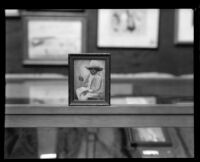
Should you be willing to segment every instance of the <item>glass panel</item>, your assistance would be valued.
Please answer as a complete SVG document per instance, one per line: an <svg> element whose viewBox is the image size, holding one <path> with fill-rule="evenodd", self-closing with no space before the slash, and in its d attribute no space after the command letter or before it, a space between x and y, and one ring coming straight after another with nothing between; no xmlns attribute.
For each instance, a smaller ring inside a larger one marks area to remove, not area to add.
<svg viewBox="0 0 200 162"><path fill-rule="evenodd" d="M57 80L34 80L24 81L24 83L23 80L20 82L15 82L7 83L6 86L6 103L9 104L64 104L64 105L68 104L68 85L67 81Z"/></svg>
<svg viewBox="0 0 200 162"><path fill-rule="evenodd" d="M4 154L5 158L126 158L130 157L135 158L186 157L194 157L194 128L5 128L5 135ZM161 83L157 82L150 82L147 84L144 82L111 82L111 104L170 104L193 103L193 87L192 83L186 83L186 82L178 84L173 82L169 83L165 81ZM67 80L54 80L24 79L26 80L6 81L6 104L61 104L68 105L68 84Z"/></svg>
<svg viewBox="0 0 200 162"><path fill-rule="evenodd" d="M141 83L137 81L130 82L130 81L119 83L121 82L116 82L112 81L111 86L111 104L170 104L189 103L193 103L193 83L186 80L180 83L175 80L173 81L167 82L167 80L146 82L146 84L142 79ZM21 80L15 81L13 80L6 83L6 103L9 104L61 104L68 105L68 80L41 80L37 79L33 80Z"/></svg>
<svg viewBox="0 0 200 162"><path fill-rule="evenodd" d="M194 157L194 128L6 128L5 133L4 154L5 158L35 158L56 158L60 159L65 158L167 158L171 157L172 158L183 157L185 158Z"/></svg>

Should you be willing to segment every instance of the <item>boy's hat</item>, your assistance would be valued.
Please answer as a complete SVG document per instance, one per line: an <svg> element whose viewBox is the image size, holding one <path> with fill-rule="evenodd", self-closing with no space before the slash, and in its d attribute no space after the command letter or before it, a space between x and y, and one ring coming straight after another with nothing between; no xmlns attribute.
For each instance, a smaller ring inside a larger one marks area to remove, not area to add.
<svg viewBox="0 0 200 162"><path fill-rule="evenodd" d="M102 71L103 69L102 65L99 61L93 60L91 61L90 62L89 66L86 66L86 67L88 70L93 69L97 70L98 71Z"/></svg>

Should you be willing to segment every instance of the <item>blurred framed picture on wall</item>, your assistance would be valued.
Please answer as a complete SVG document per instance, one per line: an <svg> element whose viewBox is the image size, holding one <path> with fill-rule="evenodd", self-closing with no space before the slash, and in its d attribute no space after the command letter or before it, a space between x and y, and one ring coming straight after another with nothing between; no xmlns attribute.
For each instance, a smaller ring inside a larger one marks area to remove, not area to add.
<svg viewBox="0 0 200 162"><path fill-rule="evenodd" d="M130 146L135 147L135 146L152 147L171 146L172 144L167 128L155 127L148 127L144 128L129 128L125 131L128 131L127 136L128 134L128 138L130 145Z"/></svg>
<svg viewBox="0 0 200 162"><path fill-rule="evenodd" d="M25 34L24 35L24 64L27 65L67 65L68 63L68 53L80 53L85 52L86 38L86 21L84 17L71 15L69 16L41 16L37 15L37 16L30 15L28 16L23 16L24 30Z"/></svg>
<svg viewBox="0 0 200 162"><path fill-rule="evenodd" d="M85 53L81 54L69 54L69 105L110 105L110 54L105 53L101 54L91 53Z"/></svg>
<svg viewBox="0 0 200 162"><path fill-rule="evenodd" d="M100 47L125 48L157 48L158 46L159 23L159 9L99 9L98 12L98 27L97 46Z"/></svg>
<svg viewBox="0 0 200 162"><path fill-rule="evenodd" d="M194 40L194 16L193 9L176 9L175 12L175 43L178 44L192 44Z"/></svg>

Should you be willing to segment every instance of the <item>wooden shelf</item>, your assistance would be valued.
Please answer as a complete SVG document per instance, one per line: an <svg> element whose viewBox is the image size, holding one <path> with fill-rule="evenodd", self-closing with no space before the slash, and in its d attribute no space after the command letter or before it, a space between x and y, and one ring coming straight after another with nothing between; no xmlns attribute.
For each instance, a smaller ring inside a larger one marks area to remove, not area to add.
<svg viewBox="0 0 200 162"><path fill-rule="evenodd" d="M144 114L166 115L193 114L193 104L186 104L178 105L167 104L145 105L133 105L129 104L125 105L100 106L79 106L57 105L41 105L17 104L19 105L6 104L6 109L5 114L8 115L15 115L20 114L27 115L40 114L44 114L49 115L47 114L56 115L60 114L63 115L87 115L85 114L92 115L100 115L98 114L107 115L146 115Z"/></svg>
<svg viewBox="0 0 200 162"><path fill-rule="evenodd" d="M5 127L193 127L194 123L193 112L193 104L181 105L117 105L98 107L100 106L75 106L71 107L62 105L44 105L46 106L38 105L6 105L5 118Z"/></svg>

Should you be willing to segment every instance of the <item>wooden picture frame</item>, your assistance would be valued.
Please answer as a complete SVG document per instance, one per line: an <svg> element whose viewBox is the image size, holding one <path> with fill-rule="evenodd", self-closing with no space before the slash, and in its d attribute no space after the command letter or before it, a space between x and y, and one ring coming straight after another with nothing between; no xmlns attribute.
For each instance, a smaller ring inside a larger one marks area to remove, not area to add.
<svg viewBox="0 0 200 162"><path fill-rule="evenodd" d="M167 128L155 127L147 127L145 128L130 128L126 129L126 131L129 147L138 147L136 146L143 147L163 147L172 146L172 144L170 136L168 132ZM148 138L148 134L151 134L151 138L153 138L152 136L154 135L154 139L150 139L150 135ZM143 137L139 136L142 135L143 135ZM157 130L157 134L156 132Z"/></svg>
<svg viewBox="0 0 200 162"><path fill-rule="evenodd" d="M174 37L175 44L193 44L194 40L194 11L191 9L176 9L175 12L175 39Z"/></svg>
<svg viewBox="0 0 200 162"><path fill-rule="evenodd" d="M159 47L158 46L159 26L159 18L160 10L158 9L99 9L97 15L98 13L98 25L97 46L99 47L122 48L150 48L150 49Z"/></svg>
<svg viewBox="0 0 200 162"><path fill-rule="evenodd" d="M69 86L69 105L71 106L82 105L110 105L110 54L106 53L83 53L81 54L69 54ZM96 72L93 73L91 72L95 69Z"/></svg>
<svg viewBox="0 0 200 162"><path fill-rule="evenodd" d="M24 36L24 59L23 61L24 65L68 65L68 53L81 53L86 51L86 21L85 17L75 14L64 14L61 16L53 16L53 14L44 14L40 15L36 14L31 15L31 14L27 16L25 11L23 14Z"/></svg>

